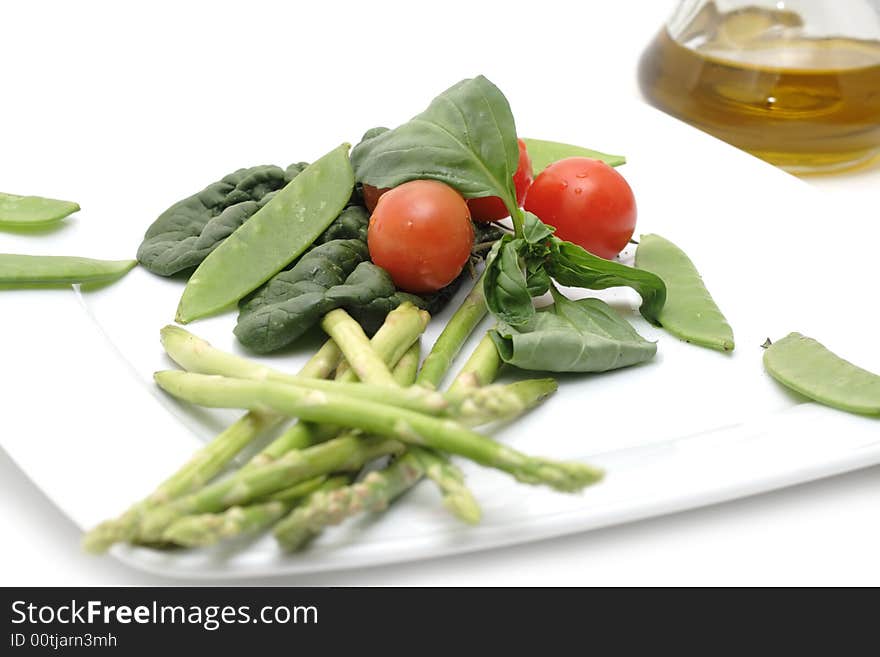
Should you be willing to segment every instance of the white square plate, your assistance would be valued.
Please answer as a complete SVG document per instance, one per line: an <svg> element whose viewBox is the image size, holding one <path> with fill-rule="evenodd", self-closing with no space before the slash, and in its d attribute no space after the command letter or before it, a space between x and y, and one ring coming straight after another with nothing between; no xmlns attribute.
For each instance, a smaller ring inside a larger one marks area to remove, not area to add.
<svg viewBox="0 0 880 657"><path fill-rule="evenodd" d="M117 547L112 554L133 566L166 575L223 577L312 572L439 556L567 534L740 497L880 462L879 422L819 407L783 390L763 372L761 343L798 329L867 368L880 372L880 347L875 339L878 309L869 291L877 276L872 262L849 244L876 243L880 230L876 217L849 215L846 234L834 233L836 208L800 181L647 107L633 103L606 117L581 108L574 124L562 112L556 131L540 130L538 106L518 115L522 134L574 142L627 154L625 173L639 199L639 232L659 232L689 252L736 332L737 350L730 356L684 344L647 324L637 314L638 296L625 289L601 294L632 320L644 336L660 341L657 359L642 366L598 376L562 376L559 393L538 410L497 434L497 438L524 451L561 459L583 459L608 468L607 480L575 496L517 484L507 476L463 462L470 484L484 508L484 521L477 527L463 527L444 512L431 485L421 485L385 514L357 519L326 532L303 553L285 556L268 536L211 550L169 552ZM171 320L183 285L136 269L117 285L81 294L71 289L2 291L0 399L4 400L0 443L51 499L84 529L139 499L236 415L188 408L165 397L152 385L151 372L171 366L158 343L158 330ZM158 175L138 162L100 172L70 171L84 213L59 231L42 236L0 235L4 251L122 257L134 252L147 225L165 206L236 167L257 164L270 151L248 152L240 142L218 162L214 152ZM233 314L195 323L190 329L223 349L239 351L231 333ZM314 344L265 360L294 372ZM307 136L312 157L339 142L327 130ZM432 342L456 303L430 325L426 340ZM602 125L600 141L585 127Z"/></svg>

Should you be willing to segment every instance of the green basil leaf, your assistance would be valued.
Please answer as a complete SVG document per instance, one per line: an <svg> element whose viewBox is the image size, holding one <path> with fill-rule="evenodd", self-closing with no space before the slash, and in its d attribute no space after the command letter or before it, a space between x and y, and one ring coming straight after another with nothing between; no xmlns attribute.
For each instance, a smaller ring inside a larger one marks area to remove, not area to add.
<svg viewBox="0 0 880 657"><path fill-rule="evenodd" d="M414 179L435 179L450 185L467 198L499 196L509 208L517 207L512 179L518 165L518 147L514 119L508 103L501 91L484 76L461 81L435 98L426 110L398 128L371 137L354 147L351 157L357 181L381 188L390 188Z"/></svg>
<svg viewBox="0 0 880 657"><path fill-rule="evenodd" d="M484 280L484 291L488 308L500 320L515 326L525 325L534 317L535 313L527 283L526 276L520 263L520 256L525 251L526 243L522 240L506 234L498 244L496 253L490 256Z"/></svg>
<svg viewBox="0 0 880 657"><path fill-rule="evenodd" d="M623 156L606 154L598 151L558 142L525 138L524 140L532 163L534 175L536 176L553 162L570 157L587 157L593 159L598 159L614 167L625 164L626 160Z"/></svg>
<svg viewBox="0 0 880 657"><path fill-rule="evenodd" d="M555 229L542 222L537 216L530 212L524 210L523 237L528 244L533 245L539 245L545 243L547 239L551 237Z"/></svg>
<svg viewBox="0 0 880 657"><path fill-rule="evenodd" d="M650 272L626 266L620 263L603 259L589 253L579 246L553 237L550 256L546 265L549 274L562 285L598 290L621 286L631 287L642 296L641 314L649 321L659 325L658 315L666 302L666 287L662 279Z"/></svg>
<svg viewBox="0 0 880 657"><path fill-rule="evenodd" d="M555 304L538 311L533 321L527 329L514 327L502 322L489 333L502 359L507 363L522 369L559 372L601 372L629 366L652 359L656 352L656 344L641 337L630 324L620 317L605 302L594 298L572 301L554 290Z"/></svg>
<svg viewBox="0 0 880 657"><path fill-rule="evenodd" d="M537 260L533 260L527 263L526 272L526 280L529 293L532 297L543 296L550 288L551 280L546 271L543 261Z"/></svg>

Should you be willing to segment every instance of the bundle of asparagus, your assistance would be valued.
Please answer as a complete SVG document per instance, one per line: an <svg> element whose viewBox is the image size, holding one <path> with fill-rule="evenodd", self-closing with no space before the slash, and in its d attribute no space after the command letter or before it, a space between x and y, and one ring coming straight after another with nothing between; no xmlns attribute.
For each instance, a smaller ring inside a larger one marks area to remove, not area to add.
<svg viewBox="0 0 880 657"><path fill-rule="evenodd" d="M474 431L471 427L515 418L540 403L557 388L553 379L534 379L503 385L493 383L501 363L493 342L485 336L446 392L437 389L466 340L486 314L482 283L478 282L442 332L420 369L420 337L430 317L408 302L391 312L371 340L344 310L332 310L321 323L330 338L296 375L290 375L215 348L180 327L167 326L160 333L167 354L184 369L155 373L157 385L175 397L201 406L245 409L247 413L193 456L191 460L150 494L119 516L100 524L84 536L84 548L98 553L118 542L163 546L203 546L274 527L274 536L285 550L298 550L325 527L366 511L379 512L425 477L437 485L446 509L466 523L477 523L481 514L477 502L465 484L462 472L446 455L461 456L508 473L524 483L547 485L562 491L576 491L601 479L601 471L584 463L554 461L525 455ZM298 420L238 469L230 469L235 457L257 438L290 418ZM380 458L391 461L378 470L370 467Z"/></svg>

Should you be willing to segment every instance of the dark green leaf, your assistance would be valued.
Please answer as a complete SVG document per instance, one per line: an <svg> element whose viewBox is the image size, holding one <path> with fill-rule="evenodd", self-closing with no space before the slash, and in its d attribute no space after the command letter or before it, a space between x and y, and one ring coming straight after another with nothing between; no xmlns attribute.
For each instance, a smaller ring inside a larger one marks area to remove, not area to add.
<svg viewBox="0 0 880 657"><path fill-rule="evenodd" d="M659 313L664 305L666 297L666 286L660 278L650 272L629 267L620 263L603 259L589 253L579 246L553 237L550 256L546 265L548 273L562 285L598 290L621 286L631 287L642 296L641 314L649 321L657 325Z"/></svg>
<svg viewBox="0 0 880 657"><path fill-rule="evenodd" d="M467 198L490 196L499 196L511 209L516 206L512 178L518 166L518 148L514 120L507 100L498 88L482 75L458 83L435 98L426 110L398 128L380 134L358 144L352 151L352 161L357 181L381 188L393 187L413 179L435 179L450 185Z"/></svg>
<svg viewBox="0 0 880 657"><path fill-rule="evenodd" d="M367 333L372 333L381 325L387 314L407 300L420 308L426 308L428 302L422 297L397 290L389 274L383 269L369 262L362 262L352 273L343 284L328 290L326 297L336 307L343 307L359 322Z"/></svg>
<svg viewBox="0 0 880 657"><path fill-rule="evenodd" d="M222 242L272 198L273 193L283 187L301 172L306 163L298 163L289 166L286 171L274 165L264 165L238 170L194 195L176 203L162 213L148 229L136 255L141 264L154 273L167 277L196 267Z"/></svg>
<svg viewBox="0 0 880 657"><path fill-rule="evenodd" d="M279 349L293 342L321 319L323 315L338 306L326 298L327 289L343 284L359 263L368 258L366 244L359 239L331 241L314 248L303 256L292 269L281 272L241 303L239 318L234 331L241 344L256 352L266 353Z"/></svg>
<svg viewBox="0 0 880 657"><path fill-rule="evenodd" d="M554 291L555 304L537 312L533 321L527 329L514 327L502 322L489 333L505 363L524 369L560 372L601 372L628 366L649 360L656 354L656 344L645 340L604 302L595 298L572 301Z"/></svg>
<svg viewBox="0 0 880 657"><path fill-rule="evenodd" d="M519 259L528 245L522 240L506 235L498 244L498 249L490 257L484 280L484 288L487 306L498 319L515 326L525 325L534 317L535 311L527 284L526 276Z"/></svg>
<svg viewBox="0 0 880 657"><path fill-rule="evenodd" d="M365 242L369 220L369 215L364 207L354 205L346 207L334 221L318 238L314 244L318 245L335 240L358 239Z"/></svg>

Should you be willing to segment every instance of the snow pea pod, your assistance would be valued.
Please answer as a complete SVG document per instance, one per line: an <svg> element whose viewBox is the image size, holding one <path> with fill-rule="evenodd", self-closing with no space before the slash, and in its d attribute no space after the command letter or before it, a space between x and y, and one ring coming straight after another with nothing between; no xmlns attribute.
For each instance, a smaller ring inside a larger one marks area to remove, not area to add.
<svg viewBox="0 0 880 657"><path fill-rule="evenodd" d="M129 271L138 263L134 260L99 260L87 258L66 256L42 256L11 254L0 254L0 285L6 286L49 285L104 283L117 279Z"/></svg>
<svg viewBox="0 0 880 657"><path fill-rule="evenodd" d="M794 331L784 338L770 345L765 351L763 360L766 371L775 379L784 385L820 403L849 412L870 415L880 415L880 376L859 367L839 357L815 340Z"/></svg>
<svg viewBox="0 0 880 657"><path fill-rule="evenodd" d="M23 227L35 227L42 226L56 222L75 212L80 211L80 206L74 202L53 199L34 196L22 196L0 192L0 226Z"/></svg>
<svg viewBox="0 0 880 657"><path fill-rule="evenodd" d="M667 285L667 300L658 316L659 322L666 330L685 341L721 351L733 351L735 344L732 329L705 286L698 271L686 254L678 246L658 235L651 234L641 236L635 259L635 267L652 272L661 278Z"/></svg>
<svg viewBox="0 0 880 657"><path fill-rule="evenodd" d="M302 254L337 217L351 196L354 185L354 176L348 155L350 144L343 144L307 167L206 257L192 275L183 293L177 312L177 321L184 323L215 313L235 303L257 288Z"/></svg>

